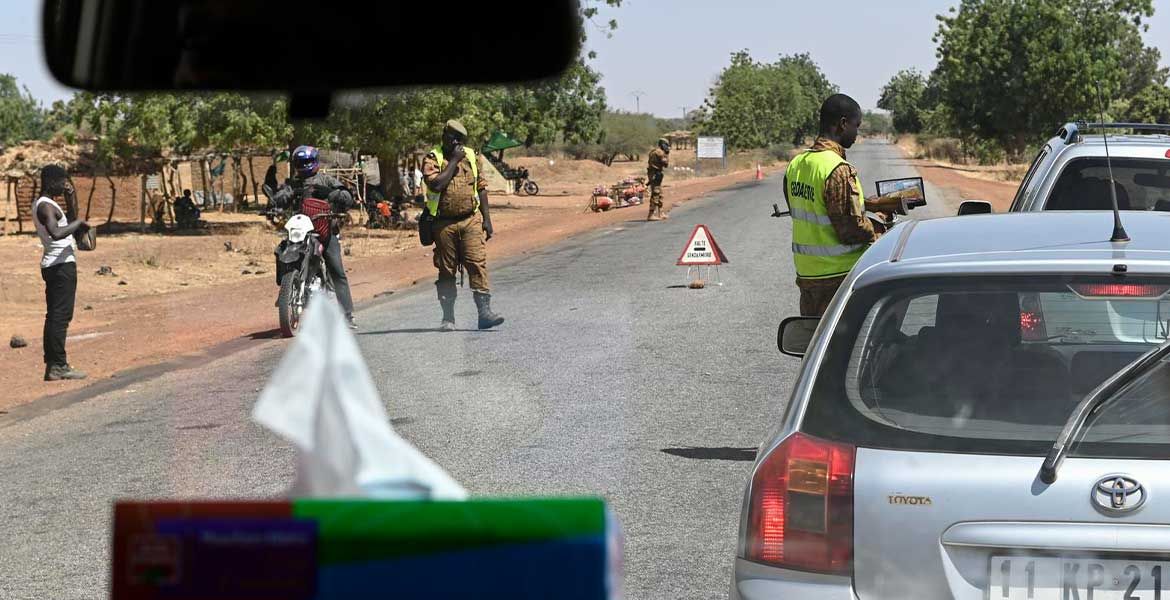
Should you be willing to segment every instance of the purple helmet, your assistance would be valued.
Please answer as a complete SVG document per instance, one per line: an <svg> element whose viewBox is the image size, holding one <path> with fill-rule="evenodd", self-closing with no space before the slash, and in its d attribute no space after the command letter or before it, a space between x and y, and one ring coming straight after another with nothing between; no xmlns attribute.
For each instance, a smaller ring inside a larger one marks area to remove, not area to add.
<svg viewBox="0 0 1170 600"><path fill-rule="evenodd" d="M291 160L291 164L295 173L300 177L305 178L315 175L318 171L319 167L319 151L313 146L303 145L296 148L293 153Z"/></svg>

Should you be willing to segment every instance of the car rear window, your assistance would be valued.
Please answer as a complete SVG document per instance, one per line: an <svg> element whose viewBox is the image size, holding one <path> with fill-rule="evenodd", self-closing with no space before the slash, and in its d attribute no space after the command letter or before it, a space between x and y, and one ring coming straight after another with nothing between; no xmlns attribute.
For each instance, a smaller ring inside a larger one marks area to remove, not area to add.
<svg viewBox="0 0 1170 600"><path fill-rule="evenodd" d="M1164 159L1116 158L1111 161L1119 210L1153 210L1170 211L1170 160ZM1045 205L1045 210L1112 210L1112 202L1109 192L1109 171L1105 158L1075 158L1067 163L1056 182Z"/></svg>
<svg viewBox="0 0 1170 600"><path fill-rule="evenodd" d="M1057 276L1017 278L938 278L906 280L862 288L851 297L819 370L801 428L812 435L872 447L986 453L1045 454L1074 407L1088 393L1123 366L1167 339L1170 327L1170 279L1077 279ZM1118 399L1087 433L1076 454L1109 456L1164 457L1170 450L1170 387L1146 383L1126 392L1134 397Z"/></svg>

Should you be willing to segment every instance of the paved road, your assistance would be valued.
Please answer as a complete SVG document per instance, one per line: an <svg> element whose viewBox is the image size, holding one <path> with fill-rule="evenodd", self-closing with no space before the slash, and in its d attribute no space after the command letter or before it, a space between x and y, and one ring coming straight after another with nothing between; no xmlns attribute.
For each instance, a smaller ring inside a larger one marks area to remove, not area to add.
<svg viewBox="0 0 1170 600"><path fill-rule="evenodd" d="M600 494L608 498L626 533L627 598L726 598L742 488L757 446L780 418L797 362L777 355L774 326L797 309L789 247L790 222L767 217L779 193L779 177L717 193L674 210L671 221L647 224L632 210L631 221L578 237L502 265L494 271L495 306L509 321L496 331L432 332L440 317L432 286L423 284L360 311L359 341L397 430L445 467L475 495ZM110 500L122 497L175 497L269 496L280 493L292 479L293 455L284 443L248 421L251 406L286 344L277 340L150 379L127 380L122 388L70 404L49 400L0 418L0 598L96 598L105 596ZM685 272L674 263L694 224L706 223L732 262L721 270L723 285L696 291L684 288ZM865 143L850 152L869 190L876 179L914 174L890 145ZM475 315L469 292L458 300L459 325L471 329Z"/></svg>

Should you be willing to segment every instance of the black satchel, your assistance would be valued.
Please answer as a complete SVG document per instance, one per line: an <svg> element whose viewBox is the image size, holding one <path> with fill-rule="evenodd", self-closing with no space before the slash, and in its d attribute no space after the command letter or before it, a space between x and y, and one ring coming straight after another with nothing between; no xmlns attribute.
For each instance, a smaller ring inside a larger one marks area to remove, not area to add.
<svg viewBox="0 0 1170 600"><path fill-rule="evenodd" d="M429 211L424 208L423 212L418 216L418 229L420 242L422 246L429 246L433 244L433 225L435 218Z"/></svg>

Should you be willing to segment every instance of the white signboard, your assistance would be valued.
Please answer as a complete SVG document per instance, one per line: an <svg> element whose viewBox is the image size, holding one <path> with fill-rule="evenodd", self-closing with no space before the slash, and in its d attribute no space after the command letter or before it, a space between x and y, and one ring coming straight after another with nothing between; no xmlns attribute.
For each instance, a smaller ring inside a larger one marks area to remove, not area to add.
<svg viewBox="0 0 1170 600"><path fill-rule="evenodd" d="M697 158L702 159L721 159L725 157L724 137L705 137L701 136L697 138Z"/></svg>
<svg viewBox="0 0 1170 600"><path fill-rule="evenodd" d="M156 174L153 175L148 175L146 178L145 186L147 190L160 190L160 176Z"/></svg>

